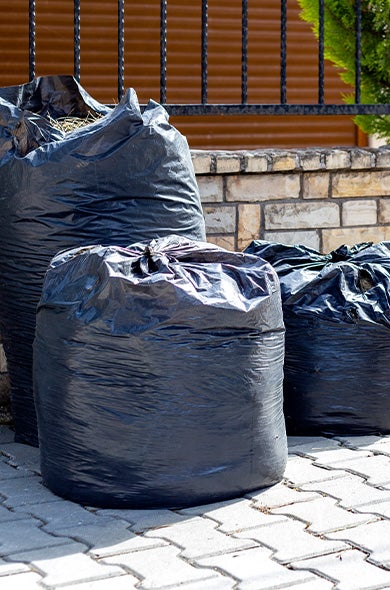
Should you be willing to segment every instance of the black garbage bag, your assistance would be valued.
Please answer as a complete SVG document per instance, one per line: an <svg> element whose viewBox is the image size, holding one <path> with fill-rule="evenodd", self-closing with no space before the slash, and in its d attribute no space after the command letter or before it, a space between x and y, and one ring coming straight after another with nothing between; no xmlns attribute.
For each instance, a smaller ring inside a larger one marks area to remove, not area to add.
<svg viewBox="0 0 390 590"><path fill-rule="evenodd" d="M287 432L291 434L377 434L390 432L390 242L356 244L351 249L345 245L326 255L301 245L293 246L255 240L245 251L259 256L272 264L280 278L286 335L284 391L284 404Z"/></svg>
<svg viewBox="0 0 390 590"><path fill-rule="evenodd" d="M47 274L37 315L37 329L34 347L34 377L41 455L41 466L44 483L56 494L83 504L107 507L179 507L233 497L281 481L286 461L286 441L282 402L284 332L278 279L271 267L257 257L227 251L208 244L171 236L151 243L136 244L127 248L95 246L65 252L54 259Z"/></svg>
<svg viewBox="0 0 390 590"><path fill-rule="evenodd" d="M44 274L52 257L59 251L90 243L126 245L130 242L152 239L174 233L194 239L204 240L204 223L196 180L186 139L168 123L167 112L159 105L151 100L142 115L134 90L129 89L115 109L99 104L70 76L39 77L29 84L0 89L0 324L10 372L13 415L17 441L37 445L37 432L32 390L32 344L34 335L36 306L39 300ZM68 134L56 128L55 121L68 115L83 118L99 114L105 116Z"/></svg>

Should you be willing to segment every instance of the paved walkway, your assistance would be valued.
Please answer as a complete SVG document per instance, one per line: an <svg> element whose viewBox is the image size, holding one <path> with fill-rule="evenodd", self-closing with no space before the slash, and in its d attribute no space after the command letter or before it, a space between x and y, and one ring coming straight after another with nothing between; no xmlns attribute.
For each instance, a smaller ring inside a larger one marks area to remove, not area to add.
<svg viewBox="0 0 390 590"><path fill-rule="evenodd" d="M293 590L361 590L390 588L390 437L339 437L335 438L295 437L289 439L290 456L283 483L240 499L183 510L105 510L85 509L78 505L58 498L40 484L38 449L14 443L12 431L0 425L0 590L58 589L83 590L181 589L186 590L260 590L286 588Z"/></svg>

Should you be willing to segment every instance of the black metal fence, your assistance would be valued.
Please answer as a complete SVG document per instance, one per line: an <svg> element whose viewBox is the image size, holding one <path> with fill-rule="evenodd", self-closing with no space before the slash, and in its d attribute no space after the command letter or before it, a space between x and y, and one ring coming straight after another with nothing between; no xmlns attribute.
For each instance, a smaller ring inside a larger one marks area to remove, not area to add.
<svg viewBox="0 0 390 590"><path fill-rule="evenodd" d="M355 0L356 10L355 99L353 104L327 104L324 100L324 0L319 0L318 82L318 100L316 104L288 104L286 84L287 78L287 0L280 0L280 102L272 104L255 104L247 102L248 78L248 0L242 0L241 47L241 102L236 104L217 104L208 102L208 0L201 0L201 53L199 57L201 65L201 101L197 104L170 104L166 102L167 86L167 31L169 24L167 20L167 0L160 0L160 103L173 115L255 114L278 115L325 115L390 114L390 104L361 104L361 33L362 11L361 0ZM124 92L125 40L125 0L118 0L117 8L118 24L117 43L118 47L117 64L118 98L120 99ZM80 40L81 36L80 19L80 8L81 0L73 0L74 10L74 77L80 81ZM35 75L35 37L36 33L35 10L35 0L29 0L29 76L31 80Z"/></svg>

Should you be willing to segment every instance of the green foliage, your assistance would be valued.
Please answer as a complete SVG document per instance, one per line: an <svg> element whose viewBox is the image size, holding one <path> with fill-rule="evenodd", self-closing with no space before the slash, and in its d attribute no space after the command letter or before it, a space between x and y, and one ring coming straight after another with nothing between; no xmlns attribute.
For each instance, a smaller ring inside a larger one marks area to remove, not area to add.
<svg viewBox="0 0 390 590"><path fill-rule="evenodd" d="M362 0L361 39L361 102L369 104L390 104L390 0ZM334 63L340 70L340 75L345 84L355 86L355 37L356 13L354 0L324 0L324 57ZM377 134L381 137L390 140L390 115L359 115L354 118L357 125L365 132L371 134ZM315 35L319 38L319 0L297 0L302 9L301 18L311 24ZM352 103L355 99L353 93L343 96L345 102Z"/></svg>

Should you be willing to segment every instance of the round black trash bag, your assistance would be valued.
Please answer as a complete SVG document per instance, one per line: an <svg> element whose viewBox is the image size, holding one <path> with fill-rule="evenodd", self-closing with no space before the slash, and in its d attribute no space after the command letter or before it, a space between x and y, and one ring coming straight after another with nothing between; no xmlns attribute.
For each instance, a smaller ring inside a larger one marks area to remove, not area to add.
<svg viewBox="0 0 390 590"><path fill-rule="evenodd" d="M96 246L65 252L54 259L46 277L37 315L37 329L34 347L34 380L40 439L42 476L45 484L56 494L83 504L107 507L181 507L238 496L250 490L275 484L282 478L286 461L286 441L282 402L284 332L278 279L271 267L257 257L227 251L205 243L188 241L173 236L148 244L139 244L125 248Z"/></svg>
<svg viewBox="0 0 390 590"><path fill-rule="evenodd" d="M343 246L328 254L322 254L304 246L292 246L256 240L245 250L269 261L278 273L280 280L286 335L284 391L284 404L287 432L291 434L377 434L390 433L390 242L356 244L351 248Z"/></svg>
<svg viewBox="0 0 390 590"><path fill-rule="evenodd" d="M93 243L124 245L141 240L149 240L174 233L198 240L205 239L203 214L187 141L168 121L168 115L160 105L151 101L142 114L134 90L129 89L115 109L96 102L71 76L39 77L29 84L0 89L0 325L10 373L12 408L17 441L36 445L37 433L32 388L32 344L34 335L36 306L40 296L44 273L53 256L62 250ZM83 118L100 114L105 116L68 134L56 128L59 119L68 116Z"/></svg>

